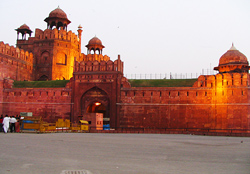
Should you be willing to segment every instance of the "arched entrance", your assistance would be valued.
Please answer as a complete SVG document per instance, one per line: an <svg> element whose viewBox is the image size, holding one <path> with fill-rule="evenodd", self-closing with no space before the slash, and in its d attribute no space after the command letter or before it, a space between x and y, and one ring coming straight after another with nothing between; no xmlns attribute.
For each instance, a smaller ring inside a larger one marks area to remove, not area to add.
<svg viewBox="0 0 250 174"><path fill-rule="evenodd" d="M109 98L106 92L97 87L94 87L89 90L84 94L83 95L81 101L81 115L87 114L90 113L102 113L103 115L103 125L110 124L110 117L109 113L110 109L109 110L110 105L109 102Z"/></svg>
<svg viewBox="0 0 250 174"><path fill-rule="evenodd" d="M48 76L44 75L43 75L37 80L40 81L48 81Z"/></svg>
<svg viewBox="0 0 250 174"><path fill-rule="evenodd" d="M108 115L107 113L106 115L106 108L101 102L97 101L92 103L87 107L86 112L87 113L102 113L103 115L103 123L104 125L111 124L109 123L110 119Z"/></svg>
<svg viewBox="0 0 250 174"><path fill-rule="evenodd" d="M98 102L94 102L90 104L87 108L87 113L103 113L105 115L106 110L105 106L101 103L97 101Z"/></svg>

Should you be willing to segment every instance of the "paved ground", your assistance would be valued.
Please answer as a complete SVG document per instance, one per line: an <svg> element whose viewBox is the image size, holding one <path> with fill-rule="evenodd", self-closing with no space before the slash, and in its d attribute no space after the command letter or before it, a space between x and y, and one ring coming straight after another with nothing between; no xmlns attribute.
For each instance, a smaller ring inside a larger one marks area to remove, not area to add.
<svg viewBox="0 0 250 174"><path fill-rule="evenodd" d="M182 135L156 134L101 134L79 133L58 133L46 134L10 133L6 134L0 133L0 145L1 149L0 156L0 174L73 174L164 174L227 174L250 174L250 138L236 137L222 137L204 136Z"/></svg>

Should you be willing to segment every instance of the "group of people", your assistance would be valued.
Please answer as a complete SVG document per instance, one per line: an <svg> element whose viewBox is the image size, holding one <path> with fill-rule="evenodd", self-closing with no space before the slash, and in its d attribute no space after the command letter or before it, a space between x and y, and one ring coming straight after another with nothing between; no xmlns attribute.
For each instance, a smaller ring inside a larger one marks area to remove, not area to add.
<svg viewBox="0 0 250 174"><path fill-rule="evenodd" d="M7 133L8 131L12 133L12 132L16 132L16 123L18 122L19 118L19 116L11 116L5 115L5 117L2 116L4 115L1 115L0 120L0 132L4 131L2 132Z"/></svg>

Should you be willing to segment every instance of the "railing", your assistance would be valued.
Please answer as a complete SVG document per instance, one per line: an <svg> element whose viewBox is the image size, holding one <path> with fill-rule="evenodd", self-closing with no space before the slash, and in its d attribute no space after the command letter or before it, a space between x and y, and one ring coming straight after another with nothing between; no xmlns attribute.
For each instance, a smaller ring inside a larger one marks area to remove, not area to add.
<svg viewBox="0 0 250 174"><path fill-rule="evenodd" d="M197 78L201 75L213 75L217 74L217 71L207 69L203 69L201 73L171 73L159 74L155 73L145 74L125 74L125 77L128 79L190 79Z"/></svg>

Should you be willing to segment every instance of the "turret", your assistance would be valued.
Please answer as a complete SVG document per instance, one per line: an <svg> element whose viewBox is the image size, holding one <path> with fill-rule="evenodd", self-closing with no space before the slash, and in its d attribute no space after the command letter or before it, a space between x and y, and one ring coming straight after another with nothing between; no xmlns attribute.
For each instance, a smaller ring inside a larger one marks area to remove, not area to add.
<svg viewBox="0 0 250 174"><path fill-rule="evenodd" d="M67 25L71 23L71 22L67 17L66 13L63 10L58 7L54 10L50 12L49 17L48 17L43 21L47 22L47 28L49 29L53 29L53 27L56 27L58 30L63 29L67 31Z"/></svg>
<svg viewBox="0 0 250 174"><path fill-rule="evenodd" d="M101 40L95 36L96 37L93 37L89 42L87 46L86 44L86 46L88 50L87 49L87 54L93 54L91 53L96 54L102 54L102 49L105 48L102 44Z"/></svg>
<svg viewBox="0 0 250 174"><path fill-rule="evenodd" d="M248 66L249 64L247 58L247 57L234 47L233 43L231 47L225 54L224 53L221 57L219 61L219 66L214 68L214 70L218 70L220 74L221 73L232 73L234 72L243 73L247 72L247 74L250 67Z"/></svg>
<svg viewBox="0 0 250 174"><path fill-rule="evenodd" d="M32 32L31 29L25 24L24 24L17 29L15 29L17 32L17 40L19 40L19 35L21 32L22 36L21 40L26 40L27 39L26 36L28 33L30 37Z"/></svg>

